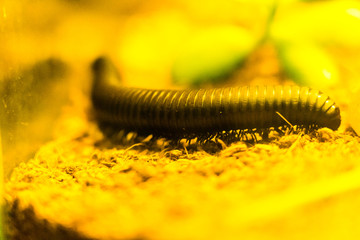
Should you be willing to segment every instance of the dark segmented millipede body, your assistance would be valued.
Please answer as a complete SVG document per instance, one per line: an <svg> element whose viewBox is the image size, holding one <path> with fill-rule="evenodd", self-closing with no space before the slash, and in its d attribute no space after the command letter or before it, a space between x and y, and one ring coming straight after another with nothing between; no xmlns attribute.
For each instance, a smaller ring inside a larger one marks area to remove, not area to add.
<svg viewBox="0 0 360 240"><path fill-rule="evenodd" d="M326 127L335 130L339 127L341 121L339 108L335 104L328 96L321 92L307 87L289 86L236 87L192 90L153 90L122 87L118 73L110 61L105 58L99 58L93 63L94 81L92 93L92 100L98 121L118 128L137 132L141 134L153 134L173 138L211 134L232 130L251 131L272 128L276 129L288 125L284 119L280 117L279 113L292 124L304 129Z"/></svg>

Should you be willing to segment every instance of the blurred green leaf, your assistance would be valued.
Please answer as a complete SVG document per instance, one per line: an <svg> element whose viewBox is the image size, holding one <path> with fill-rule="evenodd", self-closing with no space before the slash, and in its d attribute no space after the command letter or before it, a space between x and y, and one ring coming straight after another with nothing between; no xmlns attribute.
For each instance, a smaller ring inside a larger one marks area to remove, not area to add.
<svg viewBox="0 0 360 240"><path fill-rule="evenodd" d="M252 35L242 28L234 26L225 26L223 27L218 27L205 30L196 35L186 43L181 54L177 58L174 63L172 71L174 82L178 84L196 85L204 83L213 83L226 77L233 72L233 70L239 66L254 48L258 42Z"/></svg>
<svg viewBox="0 0 360 240"><path fill-rule="evenodd" d="M320 48L314 45L310 44L289 43L281 45L278 49L279 59L281 64L286 75L296 82L297 84L305 86L318 87L327 87L335 84L339 82L339 75L338 70L336 65L333 61L330 55Z"/></svg>

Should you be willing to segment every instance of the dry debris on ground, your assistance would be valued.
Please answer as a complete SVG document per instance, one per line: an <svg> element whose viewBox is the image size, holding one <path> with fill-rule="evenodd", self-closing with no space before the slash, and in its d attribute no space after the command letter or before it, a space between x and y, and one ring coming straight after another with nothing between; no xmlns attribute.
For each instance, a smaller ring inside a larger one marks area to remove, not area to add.
<svg viewBox="0 0 360 240"><path fill-rule="evenodd" d="M37 239L80 239L170 239L228 239L237 236L260 239L265 236L275 239L283 238L302 239L306 237L330 239L336 236L343 238L360 236L360 231L355 227L360 221L356 213L359 209L360 187L360 139L349 132L334 132L325 128L310 135L300 133L282 136L274 134L269 144L236 142L212 154L200 149L172 148L160 139L150 148L141 144L130 146L115 145L101 138L101 134L95 130L76 139L58 140L45 145L38 151L34 159L17 167L6 185L6 198L9 208L9 234L18 239L32 239L25 237L45 236Z"/></svg>

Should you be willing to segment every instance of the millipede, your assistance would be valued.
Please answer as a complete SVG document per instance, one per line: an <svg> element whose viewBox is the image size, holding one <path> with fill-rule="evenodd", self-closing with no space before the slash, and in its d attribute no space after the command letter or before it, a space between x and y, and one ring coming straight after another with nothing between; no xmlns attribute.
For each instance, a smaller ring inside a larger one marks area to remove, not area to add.
<svg viewBox="0 0 360 240"><path fill-rule="evenodd" d="M325 127L335 130L339 127L341 121L339 108L331 98L322 92L311 88L287 85L281 86L249 86L203 89L166 90L133 88L122 86L119 73L111 61L105 57L100 57L94 61L92 67L94 78L91 96L96 117L99 123L104 124L128 131L133 131L139 134L151 134L173 139L215 136L219 134L234 133L240 134L244 133L265 132L271 129L279 129L289 127L289 123L301 129L315 129Z"/></svg>

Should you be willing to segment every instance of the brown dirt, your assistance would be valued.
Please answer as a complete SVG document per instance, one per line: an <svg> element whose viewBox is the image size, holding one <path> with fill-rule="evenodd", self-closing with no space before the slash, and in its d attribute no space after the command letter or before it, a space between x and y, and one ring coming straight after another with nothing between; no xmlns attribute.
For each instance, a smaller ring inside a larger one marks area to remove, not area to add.
<svg viewBox="0 0 360 240"><path fill-rule="evenodd" d="M271 239L288 238L302 239L307 237L329 239L338 237L345 238L360 236L360 232L356 227L360 222L356 214L360 195L360 140L349 132L334 132L328 129L321 129L312 135L296 134L281 136L273 133L271 142L266 144L260 143L256 144L240 142L225 146L214 154L209 154L199 147L193 150L183 147L170 147L168 142L160 139L151 144L114 145L103 137L91 121L88 126L90 130L86 134L74 139L60 139L43 146L32 160L17 167L6 185L6 197L10 214L8 233L15 239L60 239L232 239L240 236L253 239L267 237ZM131 144L132 138L130 133L127 141Z"/></svg>

